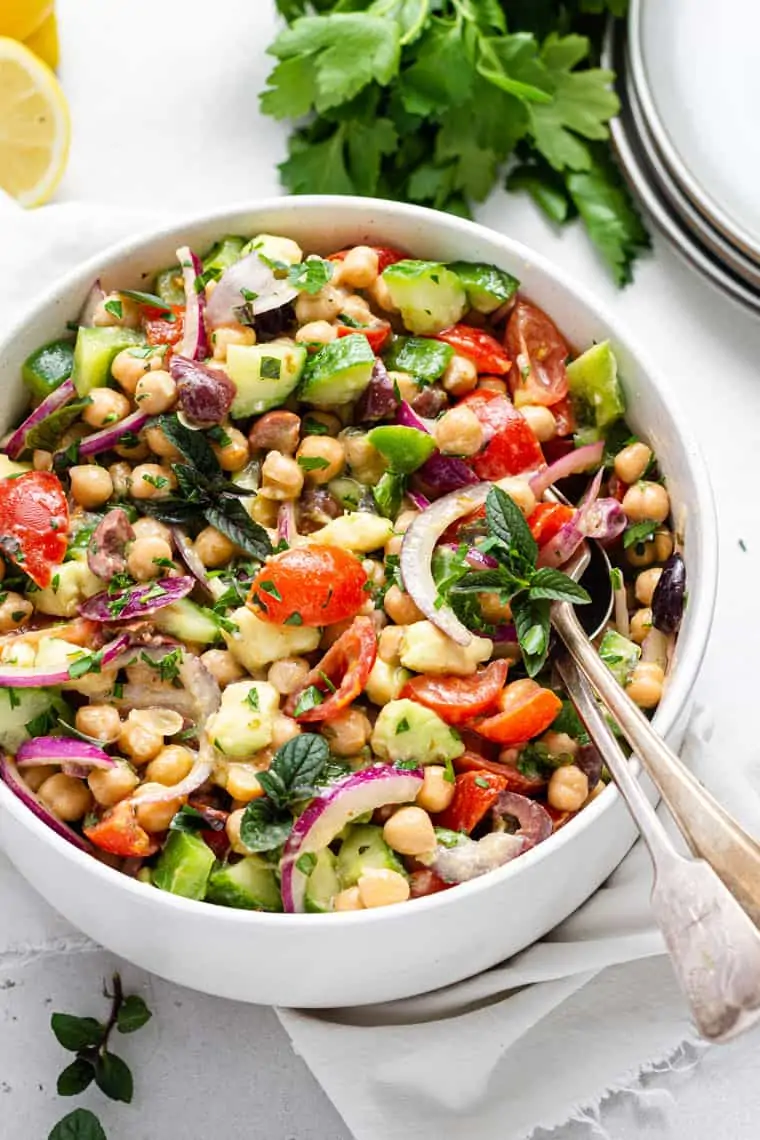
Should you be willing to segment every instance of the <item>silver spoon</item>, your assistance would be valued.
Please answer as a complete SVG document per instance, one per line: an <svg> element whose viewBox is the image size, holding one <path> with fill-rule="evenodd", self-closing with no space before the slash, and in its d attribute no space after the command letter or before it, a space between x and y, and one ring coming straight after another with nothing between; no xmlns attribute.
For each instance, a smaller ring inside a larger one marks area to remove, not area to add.
<svg viewBox="0 0 760 1140"><path fill-rule="evenodd" d="M602 663L569 602L552 604L552 624L570 653L559 657L556 665L570 696L613 777L651 853L655 874L651 906L665 939L680 984L687 997L700 1035L713 1042L725 1042L760 1020L760 931L751 918L760 921L760 848L700 784L664 742ZM673 844L634 776L596 701L594 689L615 718L661 794L697 859L682 856ZM587 569L591 556L587 543L563 569L578 581Z"/></svg>

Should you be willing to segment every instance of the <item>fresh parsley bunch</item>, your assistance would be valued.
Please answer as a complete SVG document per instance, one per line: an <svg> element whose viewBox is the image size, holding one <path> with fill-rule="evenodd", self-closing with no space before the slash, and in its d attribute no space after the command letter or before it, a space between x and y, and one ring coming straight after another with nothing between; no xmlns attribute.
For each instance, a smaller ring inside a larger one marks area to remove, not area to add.
<svg viewBox="0 0 760 1140"><path fill-rule="evenodd" d="M486 518L490 537L478 545L499 563L496 568L470 572L453 582L449 596L453 603L458 596L486 591L498 593L501 600L510 603L518 640L528 675L533 677L542 669L548 654L550 638L550 606L553 601L567 601L573 604L585 604L591 600L586 590L561 570L548 567L536 568L538 546L520 510L509 496L498 487L493 487L486 501Z"/></svg>
<svg viewBox="0 0 760 1140"><path fill-rule="evenodd" d="M280 167L283 184L294 193L362 194L410 201L467 215L473 202L483 201L506 172L507 189L526 191L555 224L579 215L619 285L630 281L632 260L648 245L647 235L609 153L607 123L620 106L611 86L614 73L588 64L596 56L608 15L623 16L628 0L274 0L289 25L267 50L278 60L260 100L264 113L299 123L289 142L289 157Z"/></svg>

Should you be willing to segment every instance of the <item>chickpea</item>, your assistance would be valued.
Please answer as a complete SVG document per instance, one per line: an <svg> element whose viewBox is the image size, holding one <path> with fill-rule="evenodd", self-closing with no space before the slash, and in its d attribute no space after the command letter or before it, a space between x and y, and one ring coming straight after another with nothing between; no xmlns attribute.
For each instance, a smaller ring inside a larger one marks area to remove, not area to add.
<svg viewBox="0 0 760 1140"><path fill-rule="evenodd" d="M151 834L166 830L174 817L186 801L186 797L179 797L169 801L137 804L135 813L138 825ZM140 791L152 791L162 789L163 785L152 783L146 783L141 786Z"/></svg>
<svg viewBox="0 0 760 1140"><path fill-rule="evenodd" d="M396 370L391 370L388 374L394 386L397 390L400 398L408 403L412 403L421 392L421 388L418 382L407 372Z"/></svg>
<svg viewBox="0 0 760 1140"><path fill-rule="evenodd" d="M227 350L230 345L250 346L256 344L256 334L253 328L237 323L218 326L212 335L213 357L214 361L227 361Z"/></svg>
<svg viewBox="0 0 760 1140"><path fill-rule="evenodd" d="M289 695L297 691L302 685L310 671L310 665L304 657L287 657L273 663L269 669L267 677L268 682L282 695Z"/></svg>
<svg viewBox="0 0 760 1140"><path fill-rule="evenodd" d="M263 497L275 500L286 500L298 498L303 490L304 480L304 471L294 459L282 455L275 451L270 451L265 458L261 471L263 483L260 493Z"/></svg>
<svg viewBox="0 0 760 1140"><path fill-rule="evenodd" d="M192 752L181 745L170 745L162 748L155 758L149 762L145 774L147 780L167 786L173 786L185 778L193 767L194 757Z"/></svg>
<svg viewBox="0 0 760 1140"><path fill-rule="evenodd" d="M528 517L536 507L536 499L527 478L520 476L516 476L511 478L500 480L499 484L520 509L524 516Z"/></svg>
<svg viewBox="0 0 760 1140"><path fill-rule="evenodd" d="M53 457L52 453L41 449L35 449L33 453L33 469L37 471L51 471L53 466Z"/></svg>
<svg viewBox="0 0 760 1140"><path fill-rule="evenodd" d="M302 441L296 454L296 461L303 470L307 481L318 485L322 485L339 476L345 467L346 455L343 445L338 439L333 439L327 436L306 436Z"/></svg>
<svg viewBox="0 0 760 1140"><path fill-rule="evenodd" d="M304 292L300 293L295 303L295 313L298 324L303 325L318 321L325 321L329 322L335 319L342 310L346 295L344 291L328 283L317 293L313 295Z"/></svg>
<svg viewBox="0 0 760 1140"><path fill-rule="evenodd" d="M139 410L155 416L170 409L175 403L177 399L177 385L169 372L159 369L148 373L139 380L135 389L135 401Z"/></svg>
<svg viewBox="0 0 760 1140"><path fill-rule="evenodd" d="M473 361L467 357L455 354L450 361L445 370L441 379L442 386L447 393L457 397L462 396L475 389L478 383L478 375L476 367Z"/></svg>
<svg viewBox="0 0 760 1140"><path fill-rule="evenodd" d="M497 377L491 376L480 377L478 384L478 389L493 391L501 395L507 395L508 391L506 382Z"/></svg>
<svg viewBox="0 0 760 1140"><path fill-rule="evenodd" d="M321 411L310 411L307 418L309 422L315 422L323 426L327 430L323 433L332 437L337 437L341 431L343 426L340 418L332 413Z"/></svg>
<svg viewBox="0 0 760 1140"><path fill-rule="evenodd" d="M138 382L144 375L152 369L154 359L158 360L159 366L161 362L159 357L146 356L143 349L133 349L127 348L118 353L111 364L111 375L126 394L130 396L134 395Z"/></svg>
<svg viewBox="0 0 760 1140"><path fill-rule="evenodd" d="M647 481L639 481L628 489L622 501L622 506L626 515L631 522L638 522L650 519L656 522L663 522L668 516L670 509L670 502L668 492L661 484Z"/></svg>
<svg viewBox="0 0 760 1140"><path fill-rule="evenodd" d="M575 765L571 764L562 766L554 770L548 783L547 798L550 806L560 811L578 811L586 800L589 792L588 777L582 770Z"/></svg>
<svg viewBox="0 0 760 1140"><path fill-rule="evenodd" d="M280 409L263 414L250 428L248 439L250 451L256 452L274 450L286 455L292 455L297 448L301 427L301 418L294 413ZM340 430L340 422L336 430ZM314 418L318 418L314 413Z"/></svg>
<svg viewBox="0 0 760 1140"><path fill-rule="evenodd" d="M242 842L240 835L240 829L243 817L245 813L245 808L240 808L230 813L226 821L225 829L232 851L238 854L245 855L250 854L249 849Z"/></svg>
<svg viewBox="0 0 760 1140"><path fill-rule="evenodd" d="M230 539L211 525L201 530L194 542L194 549L204 566L208 568L217 568L226 564L231 560L237 549Z"/></svg>
<svg viewBox="0 0 760 1140"><path fill-rule="evenodd" d="M555 418L549 408L541 405L525 405L519 410L539 443L547 442L555 437L557 433L557 426Z"/></svg>
<svg viewBox="0 0 760 1140"><path fill-rule="evenodd" d="M276 500L263 497L261 494L257 494L253 499L251 506L251 514L254 520L263 526L272 529L277 526L278 512L278 504Z"/></svg>
<svg viewBox="0 0 760 1140"><path fill-rule="evenodd" d="M637 441L624 448L616 455L614 463L615 474L625 484L631 485L642 479L652 459L653 454L651 449L643 443Z"/></svg>
<svg viewBox="0 0 760 1140"><path fill-rule="evenodd" d="M0 633L8 633L18 628L29 620L34 610L32 602L16 592L10 591L5 593L4 599L0 605Z"/></svg>
<svg viewBox="0 0 760 1140"><path fill-rule="evenodd" d="M298 329L295 336L296 342L314 346L318 348L335 340L338 336L338 329L325 320L311 321Z"/></svg>
<svg viewBox="0 0 760 1140"><path fill-rule="evenodd" d="M371 908L407 901L410 895L410 887L406 878L398 872L382 868L367 868L360 877L357 884L360 898L364 907Z"/></svg>
<svg viewBox="0 0 760 1140"><path fill-rule="evenodd" d="M257 778L256 771L252 765L247 763L233 763L228 766L227 774L226 789L229 795L239 802L246 803L262 796L262 789Z"/></svg>
<svg viewBox="0 0 760 1140"><path fill-rule="evenodd" d="M540 739L541 743L545 745L553 756L566 756L575 757L581 748L577 741L568 734L563 732L549 731L542 735Z"/></svg>
<svg viewBox="0 0 760 1140"><path fill-rule="evenodd" d="M179 461L183 458L165 434L162 428L156 425L153 425L146 428L144 432L144 438L151 451L159 457L173 461Z"/></svg>
<svg viewBox="0 0 760 1140"><path fill-rule="evenodd" d="M77 711L75 718L75 725L78 731L96 740L106 743L114 743L120 735L122 725L118 710L109 705L101 704L91 704L80 707Z"/></svg>
<svg viewBox="0 0 760 1140"><path fill-rule="evenodd" d="M92 320L93 325L97 327L111 327L116 326L134 328L139 327L141 317L140 308L136 302L118 292L111 292L97 305Z"/></svg>
<svg viewBox="0 0 760 1140"><path fill-rule="evenodd" d="M93 769L88 778L88 784L96 802L105 807L110 807L131 795L140 782L138 776L126 761L118 761L116 767L106 770Z"/></svg>
<svg viewBox="0 0 760 1140"><path fill-rule="evenodd" d="M344 314L355 321L361 324L370 324L373 316L368 303L364 298L356 294L347 297L341 310L341 316Z"/></svg>
<svg viewBox="0 0 760 1140"><path fill-rule="evenodd" d="M130 757L135 765L140 766L147 763L156 757L164 745L163 737L155 732L150 731L142 726L128 720L122 724L118 742L120 750Z"/></svg>
<svg viewBox="0 0 760 1140"><path fill-rule="evenodd" d="M144 463L135 467L132 473L131 497L138 500L151 499L160 499L169 496L172 490L176 485L176 477L170 468L151 463Z"/></svg>
<svg viewBox="0 0 760 1140"><path fill-rule="evenodd" d="M658 528L654 537L654 552L656 561L660 562L664 562L668 560L672 554L674 549L674 541L671 532L665 528Z"/></svg>
<svg viewBox="0 0 760 1140"><path fill-rule="evenodd" d="M434 425L434 436L439 449L443 454L463 456L475 455L482 447L484 440L483 428L475 413L467 406L461 405L448 410Z"/></svg>
<svg viewBox="0 0 760 1140"><path fill-rule="evenodd" d="M117 462L108 467L108 472L112 480L114 497L121 499L125 499L129 494L131 488L132 476L132 468L127 462Z"/></svg>
<svg viewBox="0 0 760 1140"><path fill-rule="evenodd" d="M418 806L404 806L394 812L384 826L383 837L389 846L401 854L412 856L418 856L435 849L436 839L433 825L427 812Z"/></svg>
<svg viewBox="0 0 760 1140"><path fill-rule="evenodd" d="M227 440L224 444L212 443L212 447L223 470L231 472L239 471L246 467L250 458L249 444L245 435L237 429L232 427L225 427L224 430Z"/></svg>
<svg viewBox="0 0 760 1140"><path fill-rule="evenodd" d="M372 730L372 726L364 713L355 708L347 708L323 725L322 734L329 744L332 752L338 756L347 757L359 753L369 740Z"/></svg>
<svg viewBox="0 0 760 1140"><path fill-rule="evenodd" d="M167 545L171 545L172 537L170 529L158 520L146 516L137 519L132 526L136 539L153 538L160 539L167 543Z"/></svg>
<svg viewBox="0 0 760 1140"><path fill-rule="evenodd" d="M644 571L637 576L635 584L635 596L637 601L643 606L647 607L651 605L654 592L662 572L662 568L653 568Z"/></svg>
<svg viewBox="0 0 760 1140"><path fill-rule="evenodd" d="M651 608L647 607L639 610L632 616L630 623L630 638L637 644L641 645L651 630L653 625L653 618Z"/></svg>
<svg viewBox="0 0 760 1140"><path fill-rule="evenodd" d="M93 464L71 467L69 471L71 483L71 492L74 499L78 504L87 509L97 507L106 502L113 494L113 482L108 471L102 467Z"/></svg>
<svg viewBox="0 0 760 1140"><path fill-rule="evenodd" d="M82 420L92 428L101 429L119 422L130 413L130 401L121 393L109 388L102 387L93 389L89 396L91 402L84 410L82 414Z"/></svg>
<svg viewBox="0 0 760 1140"><path fill-rule="evenodd" d="M243 678L245 672L230 652L226 650L216 649L210 649L201 655L200 660L222 688Z"/></svg>
<svg viewBox="0 0 760 1140"><path fill-rule="evenodd" d="M638 542L630 546L625 552L626 560L630 566L637 569L641 569L652 565L656 560L656 545L654 541L648 541Z"/></svg>
<svg viewBox="0 0 760 1140"><path fill-rule="evenodd" d="M370 558L365 558L362 562L362 567L367 575L368 581L374 586L379 587L383 585L385 581L385 571L383 563L377 560Z"/></svg>
<svg viewBox="0 0 760 1140"><path fill-rule="evenodd" d="M140 462L149 458L150 454L150 450L144 438L138 437L136 441L130 441L126 443L120 443L115 446L113 450L121 457L129 460L134 463Z"/></svg>
<svg viewBox="0 0 760 1140"><path fill-rule="evenodd" d="M376 484L385 472L387 465L387 461L364 434L347 432L341 434L340 439L344 446L346 459L352 473L358 481L371 486Z"/></svg>
<svg viewBox="0 0 760 1140"><path fill-rule="evenodd" d="M49 777L40 787L37 794L42 801L58 819L68 823L82 819L92 808L93 798L88 786L81 780L60 772Z"/></svg>
<svg viewBox="0 0 760 1140"><path fill-rule="evenodd" d="M375 250L368 246L359 245L349 250L342 263L340 276L341 282L352 288L367 288L375 284L378 278L378 256Z"/></svg>
<svg viewBox="0 0 760 1140"><path fill-rule="evenodd" d="M358 887L354 886L343 890L334 896L333 903L333 909L337 912L346 912L364 909L364 904Z"/></svg>
<svg viewBox="0 0 760 1140"><path fill-rule="evenodd" d="M368 291L376 306L385 312L392 313L398 312L398 308L394 303L392 299L387 285L381 274L372 286L368 286Z"/></svg>
<svg viewBox="0 0 760 1140"><path fill-rule="evenodd" d="M49 777L55 775L58 771L57 767L50 765L38 765L19 772L28 788L32 791L36 793Z"/></svg>
<svg viewBox="0 0 760 1140"><path fill-rule="evenodd" d="M129 572L136 581L143 582L166 575L166 567L161 563L171 562L172 556L172 548L164 539L156 537L137 538L131 545L127 561L127 568Z"/></svg>
<svg viewBox="0 0 760 1140"><path fill-rule="evenodd" d="M390 619L397 625L409 625L415 622L425 620L424 616L408 593L403 592L395 583L386 592L384 600L384 609Z"/></svg>
<svg viewBox="0 0 760 1140"><path fill-rule="evenodd" d="M426 765L423 770L423 784L416 798L416 804L426 812L437 813L446 809L452 802L455 791L455 783L446 779L446 769L439 765ZM435 846L435 838L432 845Z"/></svg>
<svg viewBox="0 0 760 1140"><path fill-rule="evenodd" d="M378 647L378 655L381 660L389 664L399 665L400 661L401 644L405 631L404 626L392 625L383 629L379 636Z"/></svg>
<svg viewBox="0 0 760 1140"><path fill-rule="evenodd" d="M640 662L634 668L630 679L626 687L627 694L640 708L647 709L655 708L661 700L664 682L664 671L661 666L653 662Z"/></svg>
<svg viewBox="0 0 760 1140"><path fill-rule="evenodd" d="M478 599L483 617L487 621L496 625L509 623L512 619L511 603L503 601L497 591L489 591L478 595Z"/></svg>
<svg viewBox="0 0 760 1140"><path fill-rule="evenodd" d="M271 747L275 751L290 740L301 734L301 727L292 717L282 714L278 714L273 718Z"/></svg>

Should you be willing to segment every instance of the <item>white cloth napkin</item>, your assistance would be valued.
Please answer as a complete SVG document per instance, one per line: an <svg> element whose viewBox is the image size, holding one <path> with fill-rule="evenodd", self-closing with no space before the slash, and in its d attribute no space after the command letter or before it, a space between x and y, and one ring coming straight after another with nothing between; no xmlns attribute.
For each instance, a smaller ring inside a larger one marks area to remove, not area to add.
<svg viewBox="0 0 760 1140"><path fill-rule="evenodd" d="M553 1128L574 1115L581 1120L612 1089L626 1087L636 1075L672 1057L691 1035L687 1015L647 905L652 875L645 849L639 843L603 888L575 914L543 940L506 963L475 978L431 995L370 1008L309 1013L279 1009L278 1014L292 1041L359 1140L453 1140L466 1133L480 1140L522 1140L538 1127ZM26 215L0 196L0 330L56 276L113 242L151 223L155 216L75 205L54 206ZM760 798L754 772L709 743L709 717L701 711L693 720L683 754L688 762L755 834L760 834ZM730 596L725 617L737 639L746 636L747 602L736 593ZM735 713L710 710L725 741ZM751 555L742 565L743 580L755 560ZM727 647L722 661L731 668Z"/></svg>

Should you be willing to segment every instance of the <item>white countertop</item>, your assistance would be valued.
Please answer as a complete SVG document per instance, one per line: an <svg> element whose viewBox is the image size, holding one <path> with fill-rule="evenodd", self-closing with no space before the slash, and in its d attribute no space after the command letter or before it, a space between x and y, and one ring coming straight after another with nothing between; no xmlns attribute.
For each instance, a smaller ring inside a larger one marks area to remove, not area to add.
<svg viewBox="0 0 760 1140"><path fill-rule="evenodd" d="M71 105L74 133L70 164L57 198L158 211L189 211L279 193L276 165L285 155L285 129L259 115L257 98L270 64L263 51L275 27L270 0L218 0L211 6L192 0L58 0L62 39L61 77ZM558 235L528 202L499 192L478 212L478 219L518 238L562 264L614 308L661 361L706 452L718 500L723 570L715 633L699 685L698 698L714 709L717 728L726 738L726 764L737 754L759 753L742 726L757 697L751 669L760 622L757 582L760 512L749 491L760 451L760 325L714 293L657 241L655 255L639 267L634 287L617 293L578 227ZM273 1140L343 1140L348 1135L334 1109L296 1056L271 1010L224 1002L187 991L123 966L125 985L144 992L156 1015L148 1028L118 1044L135 1070L137 1093L133 1106L106 1104L97 1093L76 1100L97 1110L111 1140L153 1140L180 1136L196 1140L212 1135ZM2 1140L44 1140L52 1124L75 1105L55 1096L55 1077L67 1059L47 1028L52 1009L98 1015L100 982L117 964L111 955L93 948L39 900L0 856L0 1112ZM760 1099L753 1061L754 1040L679 1058L676 1072L652 1074L634 1094L619 1093L601 1107L601 1122L614 1140L645 1136L651 1140L754 1139ZM596 1126L577 1122L553 1133L554 1140L589 1140Z"/></svg>

